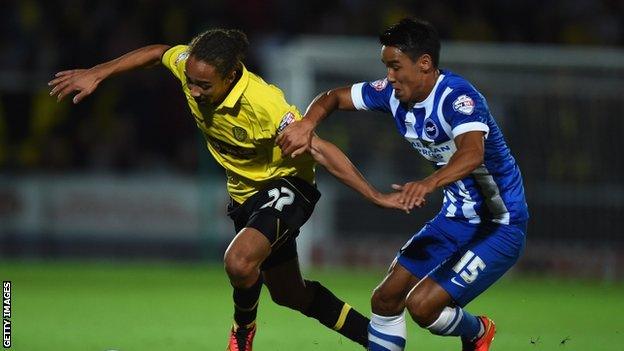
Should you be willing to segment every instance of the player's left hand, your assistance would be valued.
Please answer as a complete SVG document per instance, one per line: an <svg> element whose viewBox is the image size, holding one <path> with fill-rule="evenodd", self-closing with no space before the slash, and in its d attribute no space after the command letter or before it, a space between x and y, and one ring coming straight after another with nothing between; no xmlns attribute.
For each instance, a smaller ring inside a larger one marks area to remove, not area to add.
<svg viewBox="0 0 624 351"><path fill-rule="evenodd" d="M309 149L314 129L314 123L304 119L302 120L293 122L285 128L283 132L276 137L276 143L281 149L283 155L288 156L290 155L293 158L305 152Z"/></svg>
<svg viewBox="0 0 624 351"><path fill-rule="evenodd" d="M421 208L426 202L425 197L435 189L435 185L425 180L420 181L408 182L402 185L398 184L392 184L392 188L396 190L400 191L399 201L410 209L416 207Z"/></svg>

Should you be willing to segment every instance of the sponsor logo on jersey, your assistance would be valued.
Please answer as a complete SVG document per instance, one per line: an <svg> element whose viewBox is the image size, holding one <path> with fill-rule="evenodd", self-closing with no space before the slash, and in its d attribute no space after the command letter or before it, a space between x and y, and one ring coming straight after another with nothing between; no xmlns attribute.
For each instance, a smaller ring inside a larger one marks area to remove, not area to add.
<svg viewBox="0 0 624 351"><path fill-rule="evenodd" d="M221 140L208 136L207 139L210 144L218 153L223 154L228 154L235 158L244 159L250 159L255 158L257 154L256 149L252 148L246 148L230 144Z"/></svg>
<svg viewBox="0 0 624 351"><path fill-rule="evenodd" d="M453 108L454 110L463 114L469 115L473 112L475 105L474 101L468 96L464 94L456 98L456 99L453 103Z"/></svg>
<svg viewBox="0 0 624 351"><path fill-rule="evenodd" d="M425 133L429 138L433 140L434 139L439 135L439 130L433 120L429 118L426 118L424 122L424 127Z"/></svg>
<svg viewBox="0 0 624 351"><path fill-rule="evenodd" d="M382 79L380 79L369 83L371 87L372 87L377 91L381 91L386 88L388 82L386 78Z"/></svg>
<svg viewBox="0 0 624 351"><path fill-rule="evenodd" d="M278 127L277 132L280 133L290 124L295 121L295 117L293 113L292 112L288 112L283 116L281 121Z"/></svg>
<svg viewBox="0 0 624 351"><path fill-rule="evenodd" d="M245 141L247 137L247 133L245 129L241 127L235 126L234 126L232 130L235 139L241 142Z"/></svg>
<svg viewBox="0 0 624 351"><path fill-rule="evenodd" d="M465 285L464 285L457 281L457 277L453 277L451 280L452 283L460 287L465 288Z"/></svg>
<svg viewBox="0 0 624 351"><path fill-rule="evenodd" d="M189 52L187 51L183 51L185 52L179 53L177 57L174 64L177 65L180 61L185 60L189 57Z"/></svg>
<svg viewBox="0 0 624 351"><path fill-rule="evenodd" d="M429 143L427 146L421 139L407 139L410 143L422 156L431 161L438 162L448 161L452 155L456 150L454 146L454 142L452 140L439 144Z"/></svg>

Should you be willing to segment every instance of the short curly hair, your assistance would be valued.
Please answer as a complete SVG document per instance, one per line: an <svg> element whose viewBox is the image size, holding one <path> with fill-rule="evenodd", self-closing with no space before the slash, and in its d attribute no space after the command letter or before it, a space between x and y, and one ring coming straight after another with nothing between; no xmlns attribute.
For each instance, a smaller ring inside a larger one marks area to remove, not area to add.
<svg viewBox="0 0 624 351"><path fill-rule="evenodd" d="M198 35L191 41L190 46L189 54L193 56L198 60L208 63L214 66L219 74L223 77L241 65L246 53L249 43L247 37L242 31L233 29L210 29Z"/></svg>

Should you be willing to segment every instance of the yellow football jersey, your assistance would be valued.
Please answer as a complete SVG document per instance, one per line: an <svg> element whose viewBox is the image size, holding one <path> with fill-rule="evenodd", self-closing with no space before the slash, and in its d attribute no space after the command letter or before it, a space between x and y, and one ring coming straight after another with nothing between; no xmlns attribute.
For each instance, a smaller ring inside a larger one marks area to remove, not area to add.
<svg viewBox="0 0 624 351"><path fill-rule="evenodd" d="M282 158L281 150L275 143L276 134L293 120L301 120L301 115L295 106L288 104L281 90L273 85L268 84L260 77L250 72L243 66L243 71L238 81L221 104L214 109L197 104L187 86L184 72L189 50L188 45L178 45L167 50L162 58L162 62L180 81L189 106L197 125L203 133L209 150L214 158L226 171L228 192L235 201L241 203L258 191L270 180L285 176L297 176L311 183L314 182L314 161L308 153L294 158Z"/></svg>

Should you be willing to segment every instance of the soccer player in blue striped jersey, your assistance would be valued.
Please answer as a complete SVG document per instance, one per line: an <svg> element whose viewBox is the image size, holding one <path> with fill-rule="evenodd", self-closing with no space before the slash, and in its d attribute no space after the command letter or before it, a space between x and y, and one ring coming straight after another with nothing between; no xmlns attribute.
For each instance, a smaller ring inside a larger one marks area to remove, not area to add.
<svg viewBox="0 0 624 351"><path fill-rule="evenodd" d="M320 121L335 110L372 110L390 113L400 133L414 149L432 164L435 171L426 178L392 186L403 193L403 200L408 208L423 206L427 195L437 188L443 188L444 200L440 213L427 223L400 249L385 278L374 291L371 301L373 312L369 326L369 350L404 350L406 341L405 308L416 323L436 335L461 337L462 350L488 351L495 335L495 324L487 316L474 316L463 308L489 287L514 265L524 248L528 214L520 171L483 97L476 88L463 78L449 71L438 68L440 42L436 30L427 22L414 19L403 19L380 34L382 61L387 68L387 77L376 81L359 83L323 93L313 101L303 119L290 125L277 140L284 154L296 155L308 149L313 130Z"/></svg>

